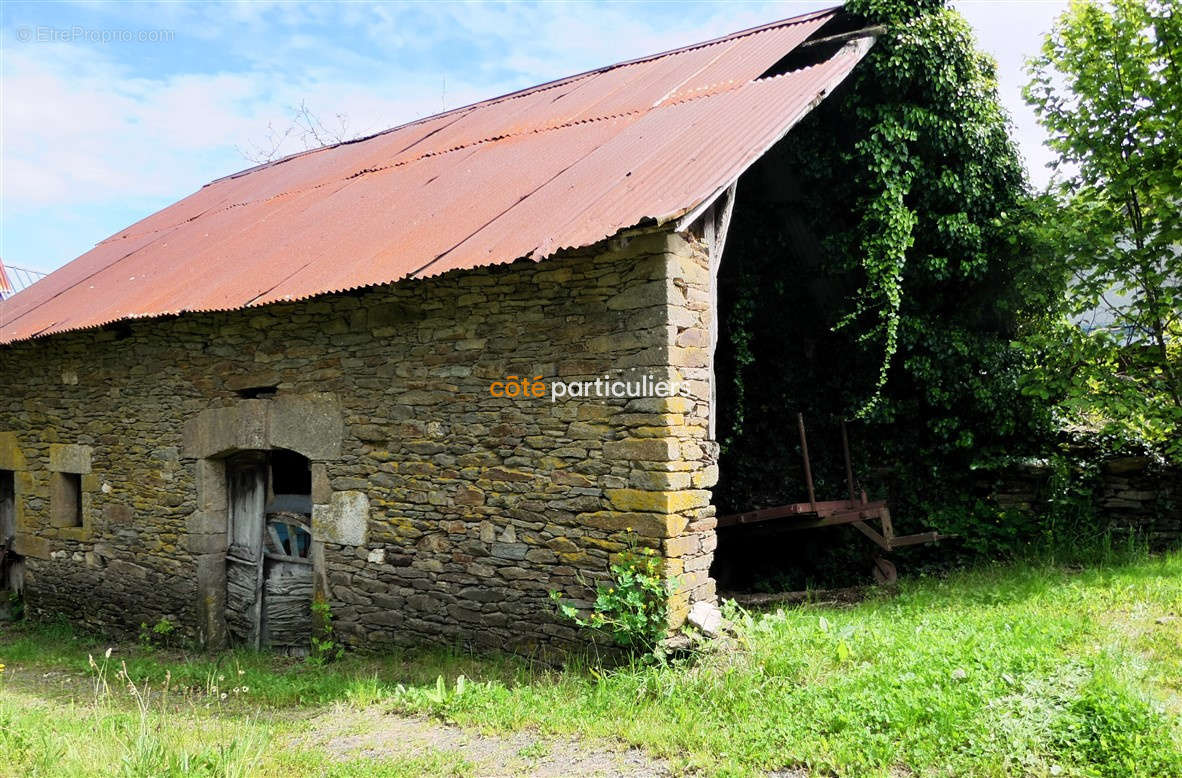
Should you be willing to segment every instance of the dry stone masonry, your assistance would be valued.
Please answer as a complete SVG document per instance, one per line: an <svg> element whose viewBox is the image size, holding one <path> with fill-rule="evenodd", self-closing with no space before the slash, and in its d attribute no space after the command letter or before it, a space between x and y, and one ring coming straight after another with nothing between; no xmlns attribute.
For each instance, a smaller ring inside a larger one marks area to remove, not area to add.
<svg viewBox="0 0 1182 778"><path fill-rule="evenodd" d="M318 592L330 605L340 639L360 648L443 640L523 650L571 646L586 638L556 616L547 592L556 588L586 606L593 583L606 577L611 557L633 542L659 550L670 580L671 624L681 624L693 603L715 599L709 568L716 540L710 490L717 477L715 444L709 438L712 285L708 252L693 236L657 230L556 257L253 309L188 315L59 335L0 348L0 469L14 473L17 552L24 557L27 610L36 618L60 613L94 628L127 633L166 617L209 645L225 642L226 457L240 451L291 450L311 461L311 552ZM510 376L589 381L605 375L687 381L689 396L636 399L495 397L489 384ZM81 522L60 512L76 490Z"/></svg>
<svg viewBox="0 0 1182 778"><path fill-rule="evenodd" d="M1068 453L1075 462L1099 462L1090 486L1100 528L1118 534L1131 534L1144 541L1153 549L1175 548L1182 540L1182 470L1143 456L1103 456L1094 449L1075 447ZM1031 464L994 473L978 486L1001 508L1030 512L1044 511L1051 497L1051 470L1046 464Z"/></svg>

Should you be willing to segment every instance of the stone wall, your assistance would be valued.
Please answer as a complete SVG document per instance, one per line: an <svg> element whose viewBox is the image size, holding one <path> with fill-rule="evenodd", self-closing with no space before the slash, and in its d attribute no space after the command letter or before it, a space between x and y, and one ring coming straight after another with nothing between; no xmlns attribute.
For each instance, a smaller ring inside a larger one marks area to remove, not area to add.
<svg viewBox="0 0 1182 778"><path fill-rule="evenodd" d="M343 640L361 647L458 640L521 651L585 639L556 617L547 592L555 588L586 603L590 584L606 575L610 558L632 540L659 549L673 578L671 621L678 624L692 602L715 596L707 573L715 543L709 489L716 479L715 446L709 440L710 262L700 243L678 235L655 231L536 263L527 262L261 308L131 323L0 347L0 468L16 472L17 551L26 557L25 597L34 618L60 613L95 628L128 632L167 616L192 637L218 642L218 573L226 543L221 458L237 450L278 447L300 451L312 461L317 574ZM689 379L690 397L632 399L493 397L490 382L512 376L593 380L604 375ZM82 494L82 526L63 526L51 508L54 473L78 473ZM254 387L277 387L273 399L247 399Z"/></svg>
<svg viewBox="0 0 1182 778"><path fill-rule="evenodd" d="M1091 488L1098 518L1110 529L1119 532L1133 532L1155 549L1173 548L1182 545L1182 470L1161 465L1144 456L1110 457L1100 462ZM1000 507L1031 511L1041 510L1049 498L1050 469L1044 466L1031 465L998 473L983 486ZM1080 461L1096 461L1099 455L1094 451L1076 449L1071 454Z"/></svg>

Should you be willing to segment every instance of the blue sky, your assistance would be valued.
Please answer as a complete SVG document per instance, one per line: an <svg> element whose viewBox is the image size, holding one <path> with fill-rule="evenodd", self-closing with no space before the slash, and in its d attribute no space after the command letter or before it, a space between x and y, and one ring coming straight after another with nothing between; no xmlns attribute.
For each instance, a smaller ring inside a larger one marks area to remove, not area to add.
<svg viewBox="0 0 1182 778"><path fill-rule="evenodd" d="M7 264L49 271L85 252L97 242L218 177L252 165L245 155L269 142L269 127L287 128L293 107L303 103L336 130L343 115L348 136L373 132L429 114L580 71L690 43L834 4L808 1L704 3L606 2L487 3L163 2L19 3L4 1L0 9L0 255ZM980 46L998 59L1001 94L1015 121L1016 135L1036 183L1046 180L1042 135L1020 97L1023 59L1033 54L1065 2L981 0L955 3L977 30ZM286 140L285 151L303 148L294 135Z"/></svg>

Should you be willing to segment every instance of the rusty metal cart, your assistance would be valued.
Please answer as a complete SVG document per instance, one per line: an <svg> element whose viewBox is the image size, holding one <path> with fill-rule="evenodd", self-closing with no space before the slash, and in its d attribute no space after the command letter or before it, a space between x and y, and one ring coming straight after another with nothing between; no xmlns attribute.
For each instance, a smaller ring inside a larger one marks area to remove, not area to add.
<svg viewBox="0 0 1182 778"><path fill-rule="evenodd" d="M845 422L841 423L841 433L848 499L817 501L815 494L803 415L798 413L797 418L808 501L758 509L719 517L718 528L780 520L790 520L783 526L788 529L799 530L845 525L851 525L875 543L882 552L888 553L900 547L937 542L946 537L934 531L907 535L895 535L888 506L886 500L868 501L865 490L856 489ZM893 583L897 577L895 565L887 557L875 555L871 573L879 584ZM877 521L879 530L870 524Z"/></svg>

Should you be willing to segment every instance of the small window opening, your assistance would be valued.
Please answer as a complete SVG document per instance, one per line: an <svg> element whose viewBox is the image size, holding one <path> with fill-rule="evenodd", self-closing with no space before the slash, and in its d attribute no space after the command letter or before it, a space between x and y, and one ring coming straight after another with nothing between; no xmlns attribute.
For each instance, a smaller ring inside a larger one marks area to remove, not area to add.
<svg viewBox="0 0 1182 778"><path fill-rule="evenodd" d="M272 486L273 494L310 495L311 491L311 472L309 460L300 454L285 450L273 450L270 457Z"/></svg>
<svg viewBox="0 0 1182 778"><path fill-rule="evenodd" d="M51 498L52 517L54 526L61 527L83 527L81 474L67 473L53 473L53 487Z"/></svg>
<svg viewBox="0 0 1182 778"><path fill-rule="evenodd" d="M278 388L276 385L262 386L250 387L237 390L236 393L239 397L246 399L265 399L273 397L277 394Z"/></svg>

